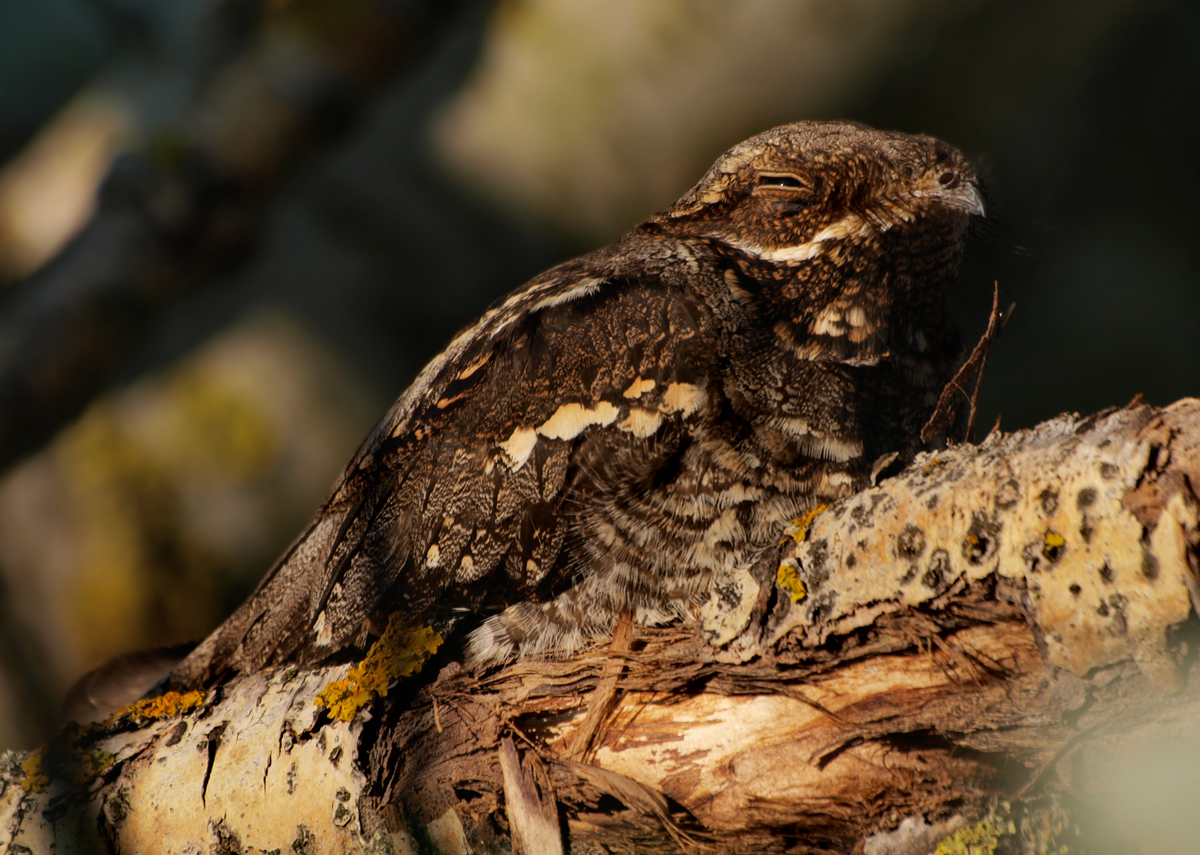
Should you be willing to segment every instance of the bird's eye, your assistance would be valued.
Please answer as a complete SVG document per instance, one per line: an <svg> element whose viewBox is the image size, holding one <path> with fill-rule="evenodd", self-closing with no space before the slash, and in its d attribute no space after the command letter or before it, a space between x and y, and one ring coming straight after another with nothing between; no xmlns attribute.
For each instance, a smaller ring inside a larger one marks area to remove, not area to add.
<svg viewBox="0 0 1200 855"><path fill-rule="evenodd" d="M759 173L757 181L757 186L767 188L807 189L808 185L796 176L791 174L771 173Z"/></svg>
<svg viewBox="0 0 1200 855"><path fill-rule="evenodd" d="M941 174L938 179L940 185L951 190L958 185L959 179L958 174L952 171L946 171Z"/></svg>

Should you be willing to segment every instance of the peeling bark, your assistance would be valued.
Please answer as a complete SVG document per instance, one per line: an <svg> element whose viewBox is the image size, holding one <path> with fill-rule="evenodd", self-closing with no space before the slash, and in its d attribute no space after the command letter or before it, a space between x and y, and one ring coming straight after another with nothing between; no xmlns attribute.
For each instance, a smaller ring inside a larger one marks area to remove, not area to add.
<svg viewBox="0 0 1200 855"><path fill-rule="evenodd" d="M495 852L860 852L875 855L939 852L1055 852L1070 836L1070 853L1123 851L1103 820L1079 818L1098 769L1167 736L1200 733L1200 677L1196 655L1200 485L1200 400L1186 400L1162 410L1140 405L1087 418L1061 417L1034 429L922 456L903 473L815 516L780 547L779 573L742 579L743 600L715 610L737 624L738 637L723 651L705 645L693 624L635 632L627 654L606 642L565 661L519 663L479 676L451 664L393 693L350 723L329 720L313 702L323 686L346 675L347 667L273 672L230 682L182 717L122 721L67 735L36 758L8 753L0 762L0 839L10 851L55 852ZM612 707L594 735L586 732L593 697Z"/></svg>

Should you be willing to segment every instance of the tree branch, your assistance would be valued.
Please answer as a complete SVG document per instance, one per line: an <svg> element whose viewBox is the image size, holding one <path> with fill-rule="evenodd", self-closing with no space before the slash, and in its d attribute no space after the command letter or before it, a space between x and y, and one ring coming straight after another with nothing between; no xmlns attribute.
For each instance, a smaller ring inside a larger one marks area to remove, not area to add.
<svg viewBox="0 0 1200 855"><path fill-rule="evenodd" d="M56 754L74 758L43 791L54 751L0 760L0 840L42 852L73 829L99 830L98 851L211 851L468 852L535 851L557 827L567 851L694 852L702 851L928 853L940 839L1013 840L1007 852L1051 852L1069 837L1071 853L1111 851L1112 831L1072 814L1114 752L1136 752L1165 735L1195 732L1200 721L1200 672L1195 653L1200 459L1200 400L1185 400L1161 411L1141 404L1087 418L1064 416L1028 430L920 457L904 473L818 514L744 580L745 599L724 609L741 633L725 651L708 647L692 624L635 631L615 701L595 736L589 764L572 759L595 691L615 670L606 666L607 642L564 661L516 663L481 676L451 664L423 683L402 684L351 723L327 720L313 703L318 692L347 668L255 675L224 685L183 716L124 720L63 739Z"/></svg>

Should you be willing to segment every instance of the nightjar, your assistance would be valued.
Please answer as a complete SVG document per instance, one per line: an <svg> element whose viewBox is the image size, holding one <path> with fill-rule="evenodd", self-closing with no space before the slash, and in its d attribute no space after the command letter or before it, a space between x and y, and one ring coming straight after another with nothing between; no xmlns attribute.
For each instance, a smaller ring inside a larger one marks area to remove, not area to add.
<svg viewBox="0 0 1200 855"><path fill-rule="evenodd" d="M242 606L174 671L174 686L207 684L227 675L290 662L312 663L361 651L389 613L464 632L467 661L487 665L518 655L562 655L610 634L619 615L630 611L641 624L669 623L697 607L717 581L743 570L777 542L788 520L865 487L874 461L892 451L909 456L961 349L943 301L958 267L970 218L984 214L976 174L959 151L933 138L880 131L845 122L803 122L778 127L732 147L676 205L647 219L614 244L553 268L498 302L428 365L365 441L310 524Z"/></svg>

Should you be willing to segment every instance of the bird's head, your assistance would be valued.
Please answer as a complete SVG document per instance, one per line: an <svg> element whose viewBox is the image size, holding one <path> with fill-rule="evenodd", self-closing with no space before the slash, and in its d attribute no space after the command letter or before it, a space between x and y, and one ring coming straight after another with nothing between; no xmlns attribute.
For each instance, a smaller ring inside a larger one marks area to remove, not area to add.
<svg viewBox="0 0 1200 855"><path fill-rule="evenodd" d="M969 221L985 213L976 173L962 153L935 138L880 131L849 122L802 122L778 127L739 144L718 159L701 181L671 208L647 222L672 237L704 240L741 269L740 283L730 285L778 321L777 331L796 345L841 361L872 361L887 352L901 333L914 336L926 313L941 305L947 286L956 274Z"/></svg>

